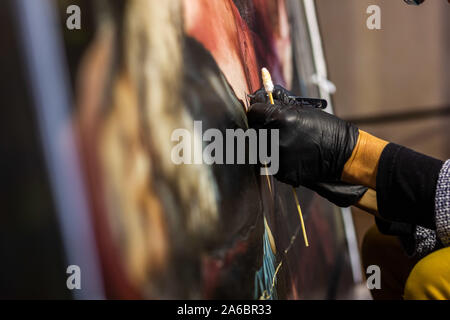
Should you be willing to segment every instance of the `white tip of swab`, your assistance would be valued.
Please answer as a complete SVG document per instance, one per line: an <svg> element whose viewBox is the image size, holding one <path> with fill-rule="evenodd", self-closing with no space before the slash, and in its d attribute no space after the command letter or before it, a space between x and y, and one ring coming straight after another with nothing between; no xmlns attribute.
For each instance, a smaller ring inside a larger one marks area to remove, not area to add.
<svg viewBox="0 0 450 320"><path fill-rule="evenodd" d="M266 91L272 93L274 89L274 86L272 81L271 76L267 68L262 68L261 71L263 84Z"/></svg>

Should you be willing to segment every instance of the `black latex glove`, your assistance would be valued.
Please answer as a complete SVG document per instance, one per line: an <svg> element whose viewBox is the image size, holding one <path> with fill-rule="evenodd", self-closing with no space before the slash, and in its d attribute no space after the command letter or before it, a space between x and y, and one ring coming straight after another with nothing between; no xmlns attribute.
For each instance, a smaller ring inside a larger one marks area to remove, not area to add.
<svg viewBox="0 0 450 320"><path fill-rule="evenodd" d="M305 185L320 182L339 181L345 164L351 155L357 141L359 133L355 126L319 109L294 105L279 104L278 100L274 106L268 103L256 103L251 106L248 114L249 126L256 129L278 129L280 138L279 151L280 168L275 177L281 181L297 187L301 183Z"/></svg>
<svg viewBox="0 0 450 320"><path fill-rule="evenodd" d="M368 189L367 187L359 185L353 185L338 181L334 182L311 182L307 183L300 181L301 184L317 193L331 202L341 207L347 207L356 203L365 193ZM307 101L305 106L305 100L298 97L284 88L278 85L275 85L273 93L274 103L302 107L310 107L315 104L317 101L315 98L312 104ZM251 95L251 104L260 103L269 103L269 98L264 88L261 88Z"/></svg>
<svg viewBox="0 0 450 320"><path fill-rule="evenodd" d="M348 207L357 203L359 199L363 196L368 189L367 187L361 185L357 185L349 184L342 182L329 182L327 183L316 183L304 185L306 187L314 191L331 202L340 207Z"/></svg>

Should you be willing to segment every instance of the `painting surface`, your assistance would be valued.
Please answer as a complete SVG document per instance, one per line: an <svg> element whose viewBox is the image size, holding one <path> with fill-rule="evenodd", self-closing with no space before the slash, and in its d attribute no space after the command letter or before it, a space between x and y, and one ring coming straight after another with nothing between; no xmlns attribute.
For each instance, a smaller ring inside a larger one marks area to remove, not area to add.
<svg viewBox="0 0 450 320"><path fill-rule="evenodd" d="M352 285L346 240L339 210L307 189L301 188L296 191L302 205L310 246L305 248L291 187L260 175L256 165L175 165L171 159L171 152L175 144L171 138L174 129L183 128L194 134L194 121L201 121L203 132L214 127L224 133L226 129L247 129L246 113L249 107L247 95L261 87L260 68L265 66L271 71L273 80L299 94L315 94L304 91L306 80L301 78L297 67L302 64L294 58L298 20L306 18L300 13L292 12L291 2L282 0L224 1L194 0L172 1L135 1L126 1L119 14L103 21L83 59L77 78L77 105L75 117L90 199L107 296L113 298L260 298L297 299L345 297ZM270 236L275 242L270 246Z"/></svg>

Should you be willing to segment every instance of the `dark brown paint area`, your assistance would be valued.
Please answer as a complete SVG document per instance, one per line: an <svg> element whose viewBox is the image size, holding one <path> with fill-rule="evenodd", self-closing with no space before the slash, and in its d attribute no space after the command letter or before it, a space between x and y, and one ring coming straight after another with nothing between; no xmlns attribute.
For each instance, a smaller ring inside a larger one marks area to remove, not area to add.
<svg viewBox="0 0 450 320"><path fill-rule="evenodd" d="M261 196L259 192L259 168L253 165L239 165L213 164L214 181L217 186L220 231L207 242L208 253L203 259L203 285L205 292L206 298L252 298L254 274L262 262L262 236L263 232L262 217L263 208ZM212 128L219 129L225 138L225 130L241 128L245 130L247 126L244 110L229 86L214 60L207 50L194 39L187 37L184 43L184 72L185 76L182 97L193 120L202 121L203 131Z"/></svg>

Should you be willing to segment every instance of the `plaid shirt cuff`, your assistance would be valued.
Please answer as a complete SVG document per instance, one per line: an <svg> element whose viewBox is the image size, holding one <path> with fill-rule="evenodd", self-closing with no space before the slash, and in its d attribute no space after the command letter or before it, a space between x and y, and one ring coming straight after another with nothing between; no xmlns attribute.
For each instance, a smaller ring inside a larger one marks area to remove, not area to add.
<svg viewBox="0 0 450 320"><path fill-rule="evenodd" d="M433 230L425 228L420 226L416 226L416 229L414 235L414 246L412 254L410 252L409 255L419 257L423 257L432 252L436 250L441 248L442 246L437 238L436 232Z"/></svg>
<svg viewBox="0 0 450 320"><path fill-rule="evenodd" d="M438 180L436 189L435 204L435 211L436 233L440 241L445 247L450 245L450 158L444 164L440 172Z"/></svg>

